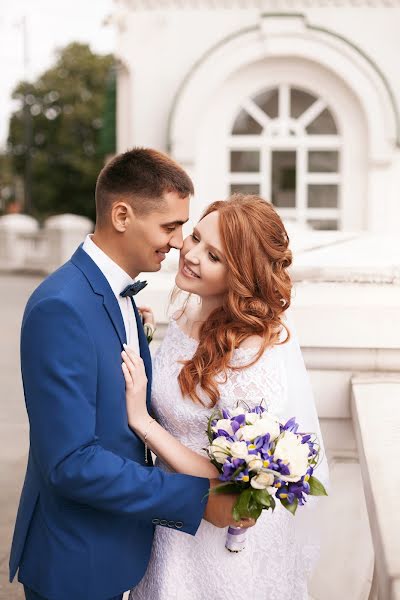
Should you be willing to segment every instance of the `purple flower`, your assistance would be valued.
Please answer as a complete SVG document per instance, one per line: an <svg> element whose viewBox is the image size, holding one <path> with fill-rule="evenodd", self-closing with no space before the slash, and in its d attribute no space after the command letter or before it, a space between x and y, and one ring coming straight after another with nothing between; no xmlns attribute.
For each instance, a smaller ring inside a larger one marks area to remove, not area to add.
<svg viewBox="0 0 400 600"><path fill-rule="evenodd" d="M245 415L243 414L244 415L239 415L232 419L231 422L231 426L234 433L234 434L240 429L241 425L244 425L245 423Z"/></svg>
<svg viewBox="0 0 400 600"><path fill-rule="evenodd" d="M235 478L235 481L239 482L243 481L241 482L247 483L249 480L249 473L248 468L246 468L238 474Z"/></svg>
<svg viewBox="0 0 400 600"><path fill-rule="evenodd" d="M287 464L286 464L280 459L279 458L276 462L278 469L281 474L282 475L286 475L284 476L290 475L290 470Z"/></svg>
<svg viewBox="0 0 400 600"><path fill-rule="evenodd" d="M231 481L234 473L237 469L245 464L245 461L242 459L236 459L238 458L232 459L230 456L225 462L222 468L222 474L218 477L222 481Z"/></svg>
<svg viewBox="0 0 400 600"><path fill-rule="evenodd" d="M297 433L298 428L298 424L296 422L295 417L293 417L287 421L286 424L282 425L281 426L281 431L286 430L294 432L292 433Z"/></svg>

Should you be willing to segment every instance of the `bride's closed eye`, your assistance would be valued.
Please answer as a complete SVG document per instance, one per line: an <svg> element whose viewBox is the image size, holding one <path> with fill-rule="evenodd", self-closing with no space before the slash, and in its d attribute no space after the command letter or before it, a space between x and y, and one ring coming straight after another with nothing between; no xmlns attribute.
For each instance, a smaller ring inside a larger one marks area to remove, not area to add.
<svg viewBox="0 0 400 600"><path fill-rule="evenodd" d="M213 262L219 262L219 258L215 255L213 253L209 252L208 255L209 259ZM195 233L194 231L190 236L192 240L193 241L197 243L201 241L200 240Z"/></svg>

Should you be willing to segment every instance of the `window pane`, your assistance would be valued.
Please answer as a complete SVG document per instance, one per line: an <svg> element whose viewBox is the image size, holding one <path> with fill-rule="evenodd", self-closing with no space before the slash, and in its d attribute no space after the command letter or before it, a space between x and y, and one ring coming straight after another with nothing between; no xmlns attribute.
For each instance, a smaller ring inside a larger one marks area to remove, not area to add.
<svg viewBox="0 0 400 600"><path fill-rule="evenodd" d="M294 208L296 204L296 152L290 151L274 151L272 154L272 204L277 207Z"/></svg>
<svg viewBox="0 0 400 600"><path fill-rule="evenodd" d="M252 99L271 119L278 118L278 89L273 89L261 93Z"/></svg>
<svg viewBox="0 0 400 600"><path fill-rule="evenodd" d="M309 184L308 187L308 208L338 208L338 185L326 184L321 185Z"/></svg>
<svg viewBox="0 0 400 600"><path fill-rule="evenodd" d="M260 186L257 184L231 184L230 189L230 193L232 194L234 193L253 194L259 195L260 191Z"/></svg>
<svg viewBox="0 0 400 600"><path fill-rule="evenodd" d="M231 151L230 156L230 168L231 172L259 172L260 168L260 155L259 151Z"/></svg>
<svg viewBox="0 0 400 600"><path fill-rule="evenodd" d="M307 221L308 224L315 230L338 230L338 221L336 220L331 220L325 219L327 220L319 219L312 219Z"/></svg>
<svg viewBox="0 0 400 600"><path fill-rule="evenodd" d="M232 135L256 135L261 134L262 130L261 125L254 120L246 111L242 110L237 117L234 124L232 131Z"/></svg>
<svg viewBox="0 0 400 600"><path fill-rule="evenodd" d="M316 100L316 98L310 94L306 92L302 91L298 89L291 89L291 117L296 119L300 117Z"/></svg>
<svg viewBox="0 0 400 600"><path fill-rule="evenodd" d="M311 135L333 135L338 133L336 125L331 113L327 108L306 128L307 133Z"/></svg>
<svg viewBox="0 0 400 600"><path fill-rule="evenodd" d="M310 172L317 173L321 172L328 173L338 173L338 151L308 151L308 171Z"/></svg>

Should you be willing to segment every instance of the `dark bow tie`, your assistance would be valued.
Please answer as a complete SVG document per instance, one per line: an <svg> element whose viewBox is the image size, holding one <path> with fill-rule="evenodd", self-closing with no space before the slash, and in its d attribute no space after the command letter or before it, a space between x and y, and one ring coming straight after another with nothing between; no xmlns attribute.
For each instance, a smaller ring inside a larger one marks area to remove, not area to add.
<svg viewBox="0 0 400 600"><path fill-rule="evenodd" d="M125 297L131 297L135 295L143 289L143 288L147 286L147 281L135 281L134 283L127 286L120 294L120 296Z"/></svg>

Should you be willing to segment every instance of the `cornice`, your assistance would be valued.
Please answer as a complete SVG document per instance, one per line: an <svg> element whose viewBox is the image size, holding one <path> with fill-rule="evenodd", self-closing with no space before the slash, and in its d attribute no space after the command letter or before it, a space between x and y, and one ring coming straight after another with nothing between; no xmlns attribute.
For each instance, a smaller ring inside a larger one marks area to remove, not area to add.
<svg viewBox="0 0 400 600"><path fill-rule="evenodd" d="M205 9L213 10L234 9L257 9L261 11L284 11L290 14L291 11L300 9L304 10L308 8L326 8L335 7L358 8L393 8L400 7L400 0L114 0L116 6L135 11L146 11L176 9L182 10Z"/></svg>

